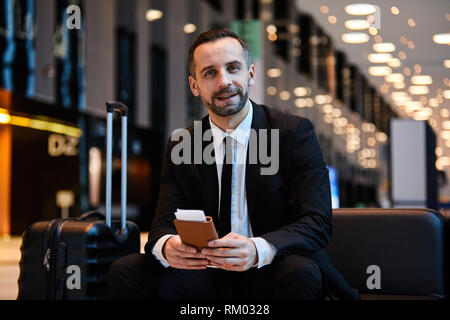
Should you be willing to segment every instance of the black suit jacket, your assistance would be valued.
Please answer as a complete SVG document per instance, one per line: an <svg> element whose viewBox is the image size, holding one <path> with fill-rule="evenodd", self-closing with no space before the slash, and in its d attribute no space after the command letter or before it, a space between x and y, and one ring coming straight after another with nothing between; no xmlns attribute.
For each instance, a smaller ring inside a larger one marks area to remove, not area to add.
<svg viewBox="0 0 450 320"><path fill-rule="evenodd" d="M317 262L322 271L329 296L333 298L359 298L358 293L350 287L333 266L324 250L330 240L332 229L332 212L328 171L322 157L321 150L312 125L308 119L288 114L253 103L253 118L251 127L256 130L267 129L268 151L275 141L271 141L270 129L279 129L279 171L273 175L261 175L261 168L271 164L263 165L259 158L256 164L251 163L247 154L246 175L246 191L249 219L254 236L263 238L278 248L274 262L285 255L296 254L308 256ZM177 234L173 222L175 209L201 209L216 221L218 216L218 182L216 164L194 164L194 143L191 148L191 164L174 164L171 158L172 149L179 141L169 141L162 169L160 193L155 216L145 249L147 254L152 256L151 250L158 239L167 234ZM202 118L202 132L210 128L209 116ZM188 128L192 143L194 140L194 127ZM213 140L201 142L203 150Z"/></svg>

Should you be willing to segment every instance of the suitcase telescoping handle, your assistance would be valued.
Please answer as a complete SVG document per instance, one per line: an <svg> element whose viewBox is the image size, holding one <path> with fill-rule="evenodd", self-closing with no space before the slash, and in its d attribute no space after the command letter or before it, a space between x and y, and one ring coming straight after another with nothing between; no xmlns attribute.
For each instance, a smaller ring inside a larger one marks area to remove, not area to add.
<svg viewBox="0 0 450 320"><path fill-rule="evenodd" d="M122 151L121 158L122 162L121 171L121 226L122 232L126 227L126 209L127 203L126 199L127 195L127 151L127 123L128 107L119 102L112 101L106 102L107 122L107 150L106 173L106 222L109 227L111 227L111 205L112 183L112 143L113 137L112 133L113 129L113 114L115 110L120 113L122 121Z"/></svg>

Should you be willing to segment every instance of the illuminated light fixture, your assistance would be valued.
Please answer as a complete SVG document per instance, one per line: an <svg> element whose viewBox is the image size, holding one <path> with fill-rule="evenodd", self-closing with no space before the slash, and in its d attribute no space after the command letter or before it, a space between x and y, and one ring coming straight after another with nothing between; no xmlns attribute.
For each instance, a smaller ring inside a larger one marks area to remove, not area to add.
<svg viewBox="0 0 450 320"><path fill-rule="evenodd" d="M381 43L383 40L381 36L380 35L376 35L374 38L374 41L377 43Z"/></svg>
<svg viewBox="0 0 450 320"><path fill-rule="evenodd" d="M450 44L450 33L439 33L441 34L437 34L433 35L433 41L438 44Z"/></svg>
<svg viewBox="0 0 450 320"><path fill-rule="evenodd" d="M391 6L391 13L395 15L398 15L399 13L399 9L397 7L393 6L392 8Z"/></svg>
<svg viewBox="0 0 450 320"><path fill-rule="evenodd" d="M449 116L449 110L447 109L441 109L440 113L441 117L446 118L450 117Z"/></svg>
<svg viewBox="0 0 450 320"><path fill-rule="evenodd" d="M409 92L414 95L425 95L429 93L429 90L427 86L410 86L409 88Z"/></svg>
<svg viewBox="0 0 450 320"><path fill-rule="evenodd" d="M268 39L273 42L277 40L277 35L274 33L269 33L268 35Z"/></svg>
<svg viewBox="0 0 450 320"><path fill-rule="evenodd" d="M328 18L328 22L332 24L335 24L337 21L337 19L334 15L330 15Z"/></svg>
<svg viewBox="0 0 450 320"><path fill-rule="evenodd" d="M403 82L394 82L393 85L394 88L397 89L404 89L405 87L405 83Z"/></svg>
<svg viewBox="0 0 450 320"><path fill-rule="evenodd" d="M384 77L386 82L394 83L398 82L402 82L404 81L404 77L403 74L399 73L392 73Z"/></svg>
<svg viewBox="0 0 450 320"><path fill-rule="evenodd" d="M430 98L428 102L428 104L432 107L438 107L439 105L439 103L437 99L435 98Z"/></svg>
<svg viewBox="0 0 450 320"><path fill-rule="evenodd" d="M396 68L401 66L401 62L400 59L396 58L394 58L387 63L390 67Z"/></svg>
<svg viewBox="0 0 450 320"><path fill-rule="evenodd" d="M314 100L311 98L306 98L306 107L313 107L314 105Z"/></svg>
<svg viewBox="0 0 450 320"><path fill-rule="evenodd" d="M370 26L369 22L367 20L361 19L351 19L353 20L349 20L345 21L345 27L350 30L364 30L369 28Z"/></svg>
<svg viewBox="0 0 450 320"><path fill-rule="evenodd" d="M147 10L146 15L146 20L149 21L149 22L158 20L162 18L163 16L163 12L159 10L153 9L149 9L151 10Z"/></svg>
<svg viewBox="0 0 450 320"><path fill-rule="evenodd" d="M374 63L386 63L393 59L392 55L389 53L371 53L373 54L369 54L368 57L369 62Z"/></svg>
<svg viewBox="0 0 450 320"><path fill-rule="evenodd" d="M442 124L443 129L450 130L450 121L446 120L448 121L443 121Z"/></svg>
<svg viewBox="0 0 450 320"><path fill-rule="evenodd" d="M276 26L275 26L272 24L271 24L267 26L266 29L267 33L271 34L272 32L272 34L277 32L277 30Z"/></svg>
<svg viewBox="0 0 450 320"><path fill-rule="evenodd" d="M401 51L398 53L398 56L401 60L405 60L406 59L406 55L405 52Z"/></svg>
<svg viewBox="0 0 450 320"><path fill-rule="evenodd" d="M413 41L408 41L407 45L409 49L414 49L415 47L415 45Z"/></svg>
<svg viewBox="0 0 450 320"><path fill-rule="evenodd" d="M290 92L285 90L286 91L281 91L279 95L280 99L283 101L285 101L289 100L291 96Z"/></svg>
<svg viewBox="0 0 450 320"><path fill-rule="evenodd" d="M420 73L422 72L422 68L419 64L415 64L414 66L414 70L416 73Z"/></svg>
<svg viewBox="0 0 450 320"><path fill-rule="evenodd" d="M294 95L299 96L297 97L301 97L306 96L310 94L310 90L307 89L309 88L301 87L296 87L293 91Z"/></svg>
<svg viewBox="0 0 450 320"><path fill-rule="evenodd" d="M443 93L444 98L446 99L450 99L450 90L444 90Z"/></svg>
<svg viewBox="0 0 450 320"><path fill-rule="evenodd" d="M432 84L432 77L427 75L415 75L411 77L411 82L415 85L428 85Z"/></svg>
<svg viewBox="0 0 450 320"><path fill-rule="evenodd" d="M5 124L10 124L12 125L26 127L38 130L46 131L70 136L78 138L82 136L83 132L81 129L51 121L35 119L20 116L10 115L3 111L2 112L3 108L0 112L0 123Z"/></svg>
<svg viewBox="0 0 450 320"><path fill-rule="evenodd" d="M373 44L373 50L380 53L387 53L395 51L395 45L392 43L385 42L383 43L377 43Z"/></svg>
<svg viewBox="0 0 450 320"><path fill-rule="evenodd" d="M402 91L395 91L397 92L392 92L391 94L391 98L394 99L405 97L408 97L408 94L406 92Z"/></svg>
<svg viewBox="0 0 450 320"><path fill-rule="evenodd" d="M324 14L327 14L329 12L329 8L325 5L323 5L320 7L320 11Z"/></svg>
<svg viewBox="0 0 450 320"><path fill-rule="evenodd" d="M267 76L271 78L276 78L281 76L282 75L282 71L278 68L271 68L273 69L268 69L267 72Z"/></svg>
<svg viewBox="0 0 450 320"><path fill-rule="evenodd" d="M365 33L357 32L353 32L351 33L346 33L342 34L341 38L343 42L353 44L365 43L369 41L369 36Z"/></svg>
<svg viewBox="0 0 450 320"><path fill-rule="evenodd" d="M370 27L369 29L369 33L374 36L376 36L378 34L378 30L374 27Z"/></svg>
<svg viewBox="0 0 450 320"><path fill-rule="evenodd" d="M410 76L411 74L411 70L410 69L406 67L406 68L403 69L403 72L405 76Z"/></svg>
<svg viewBox="0 0 450 320"><path fill-rule="evenodd" d="M375 76L385 76L391 73L392 73L392 69L390 67L386 66L371 66L373 67L369 67L368 71L370 75Z"/></svg>
<svg viewBox="0 0 450 320"><path fill-rule="evenodd" d="M409 101L411 102L407 102L405 105L406 108L412 111L416 111L422 109L423 107L422 103L419 101Z"/></svg>
<svg viewBox="0 0 450 320"><path fill-rule="evenodd" d="M1 113L0 114L0 124L6 124L10 123L11 117L9 114Z"/></svg>
<svg viewBox="0 0 450 320"><path fill-rule="evenodd" d="M277 89L273 86L269 86L267 89L267 94L273 96L277 93Z"/></svg>
<svg viewBox="0 0 450 320"><path fill-rule="evenodd" d="M375 6L371 4L361 3L356 3L358 4L353 4L345 6L345 12L350 15L367 15L372 14L376 12L376 8Z"/></svg>
<svg viewBox="0 0 450 320"><path fill-rule="evenodd" d="M323 104L328 103L330 102L326 96L324 95L317 95L315 98L315 102L318 104Z"/></svg>
<svg viewBox="0 0 450 320"><path fill-rule="evenodd" d="M408 18L408 25L411 27L415 27L416 23L415 22L411 17L409 20Z"/></svg>
<svg viewBox="0 0 450 320"><path fill-rule="evenodd" d="M329 124L333 123L334 119L335 118L331 115L328 114L324 115L324 119L323 117L324 122Z"/></svg>
<svg viewBox="0 0 450 320"><path fill-rule="evenodd" d="M435 150L436 157L437 156L439 157L443 155L443 151L441 147L437 147ZM448 120L447 123L448 121L450 125L450 123Z"/></svg>
<svg viewBox="0 0 450 320"><path fill-rule="evenodd" d="M445 59L443 63L446 68L450 68L450 59Z"/></svg>
<svg viewBox="0 0 450 320"><path fill-rule="evenodd" d="M364 123L363 122L362 127L363 132L375 132L376 128L374 124L370 123Z"/></svg>
<svg viewBox="0 0 450 320"><path fill-rule="evenodd" d="M333 106L329 104L325 104L322 109L322 111L326 114L332 114L333 110L334 110Z"/></svg>
<svg viewBox="0 0 450 320"><path fill-rule="evenodd" d="M442 139L446 140L450 139L450 131L441 131L440 135Z"/></svg>
<svg viewBox="0 0 450 320"><path fill-rule="evenodd" d="M197 26L195 24L189 23L184 25L183 30L186 34L190 34L195 32L197 30Z"/></svg>
<svg viewBox="0 0 450 320"><path fill-rule="evenodd" d="M332 110L332 114L335 118L339 118L342 114L341 110L337 108L336 108Z"/></svg>
<svg viewBox="0 0 450 320"><path fill-rule="evenodd" d="M387 135L383 132L380 132L376 133L376 139L380 142L386 142L387 140Z"/></svg>
<svg viewBox="0 0 450 320"><path fill-rule="evenodd" d="M301 98L297 98L294 103L296 107L301 108L305 107L306 106L306 102L305 99Z"/></svg>

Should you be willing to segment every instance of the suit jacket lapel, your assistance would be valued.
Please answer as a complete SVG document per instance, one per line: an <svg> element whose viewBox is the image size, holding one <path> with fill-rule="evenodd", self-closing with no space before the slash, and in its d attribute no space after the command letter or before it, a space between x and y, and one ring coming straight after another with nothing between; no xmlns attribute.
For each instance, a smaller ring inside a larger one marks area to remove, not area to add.
<svg viewBox="0 0 450 320"><path fill-rule="evenodd" d="M253 133L257 133L255 138L252 142L252 136L250 136L248 145L247 149L246 172L246 186L247 204L249 216L250 223L253 224L254 219L255 215L254 204L256 199L256 195L257 187L259 183L261 177L260 172L261 166L259 156L259 139L258 134L260 129L269 129L269 125L264 111L262 107L253 102L252 101L253 109L253 117L251 126ZM256 163L250 163L251 157L249 152L256 152ZM256 147L252 149L251 147L249 150L250 143L256 143Z"/></svg>
<svg viewBox="0 0 450 320"><path fill-rule="evenodd" d="M215 161L211 164L206 164L203 158L203 153L202 158L201 164L195 164L195 165L199 172L204 190L207 196L207 208L205 214L211 216L217 224L218 218L218 182L216 162ZM212 137L210 141L203 141L203 136L205 132L210 128L209 120L209 116L207 116L202 119L202 154L206 146L213 142Z"/></svg>

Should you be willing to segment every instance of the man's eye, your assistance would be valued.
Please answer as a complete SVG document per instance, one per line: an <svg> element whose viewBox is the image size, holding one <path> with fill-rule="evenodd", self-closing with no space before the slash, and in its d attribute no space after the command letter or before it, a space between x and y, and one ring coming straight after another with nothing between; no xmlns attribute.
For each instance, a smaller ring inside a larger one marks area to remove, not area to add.
<svg viewBox="0 0 450 320"><path fill-rule="evenodd" d="M204 75L206 77L210 77L214 75L215 73L215 71L213 70L208 70L210 71L206 71Z"/></svg>
<svg viewBox="0 0 450 320"><path fill-rule="evenodd" d="M238 65L233 65L229 67L229 70L232 71L236 71L240 70L240 69Z"/></svg>

